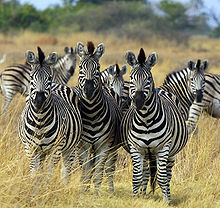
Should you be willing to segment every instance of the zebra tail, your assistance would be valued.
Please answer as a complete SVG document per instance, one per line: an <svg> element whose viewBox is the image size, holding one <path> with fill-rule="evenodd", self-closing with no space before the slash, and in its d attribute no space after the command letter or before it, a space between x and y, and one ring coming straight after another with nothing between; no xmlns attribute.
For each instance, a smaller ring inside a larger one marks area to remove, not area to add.
<svg viewBox="0 0 220 208"><path fill-rule="evenodd" d="M157 166L157 162L155 157L154 156L153 158L151 153L149 149L149 164L150 176L150 180L151 188L154 195L154 193L156 185L156 180Z"/></svg>

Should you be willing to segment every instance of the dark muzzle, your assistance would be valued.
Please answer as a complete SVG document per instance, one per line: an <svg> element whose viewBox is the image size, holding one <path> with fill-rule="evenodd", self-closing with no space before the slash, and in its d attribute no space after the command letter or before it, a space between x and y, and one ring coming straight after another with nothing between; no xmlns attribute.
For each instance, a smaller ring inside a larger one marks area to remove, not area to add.
<svg viewBox="0 0 220 208"><path fill-rule="evenodd" d="M86 80L84 88L84 92L87 98L90 99L93 97L95 89L94 85L94 81L92 80Z"/></svg>
<svg viewBox="0 0 220 208"><path fill-rule="evenodd" d="M35 105L36 110L40 110L46 100L46 97L44 92L37 92L34 100L33 101L34 107Z"/></svg>
<svg viewBox="0 0 220 208"><path fill-rule="evenodd" d="M144 91L137 91L134 97L134 105L136 106L137 110L141 110L143 107L145 103L145 96L143 92Z"/></svg>
<svg viewBox="0 0 220 208"><path fill-rule="evenodd" d="M196 102L200 103L201 102L202 102L203 95L202 90L196 90Z"/></svg>

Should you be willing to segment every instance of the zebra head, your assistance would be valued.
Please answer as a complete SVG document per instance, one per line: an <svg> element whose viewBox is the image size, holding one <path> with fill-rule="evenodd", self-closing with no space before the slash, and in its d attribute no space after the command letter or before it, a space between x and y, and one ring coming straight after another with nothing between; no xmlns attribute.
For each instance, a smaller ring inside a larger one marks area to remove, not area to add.
<svg viewBox="0 0 220 208"><path fill-rule="evenodd" d="M26 54L26 59L27 63L31 66L30 81L30 87L29 98L34 108L38 111L43 107L47 100L49 100L51 93L52 74L50 66L57 62L57 53L55 52L51 53L45 61L45 56L40 47L38 47L38 59L32 51L27 51Z"/></svg>
<svg viewBox="0 0 220 208"><path fill-rule="evenodd" d="M204 73L205 71L208 67L208 62L206 59L202 64L200 58L198 61L197 59L197 63L192 62L194 61L189 61L188 63L188 67L190 70L189 80L189 84L191 92L195 97L196 98L196 102L200 102L202 101L205 84L205 77Z"/></svg>
<svg viewBox="0 0 220 208"><path fill-rule="evenodd" d="M78 85L81 93L83 97L89 100L90 100L95 96L97 91L101 88L100 69L100 67L99 60L104 53L104 45L103 43L99 44L95 52L95 48L93 42L88 42L87 45L88 50L86 51L85 52L84 46L80 41L77 45L76 51L80 58L79 69L79 74Z"/></svg>
<svg viewBox="0 0 220 208"><path fill-rule="evenodd" d="M64 50L65 54L63 58L64 62L64 66L66 70L67 69L70 74L73 75L76 67L76 54L75 50L71 47L72 48L65 47Z"/></svg>
<svg viewBox="0 0 220 208"><path fill-rule="evenodd" d="M121 69L120 71L120 69L118 65L118 64L113 65L115 66L110 66L107 70L109 73L108 81L109 83L108 82L109 87L113 89L119 96L120 97L122 96L122 92L124 87L124 80L123 75L127 72L127 68L125 64Z"/></svg>
<svg viewBox="0 0 220 208"><path fill-rule="evenodd" d="M129 51L127 52L126 56L126 60L129 65L132 66L132 70L130 73L130 84L129 95L135 106L136 106L137 110L141 110L143 107L145 103L151 96L154 90L154 83L151 71L151 69L157 62L157 55L154 51L152 54L150 54L146 61L145 51L141 48L137 60L133 52Z"/></svg>

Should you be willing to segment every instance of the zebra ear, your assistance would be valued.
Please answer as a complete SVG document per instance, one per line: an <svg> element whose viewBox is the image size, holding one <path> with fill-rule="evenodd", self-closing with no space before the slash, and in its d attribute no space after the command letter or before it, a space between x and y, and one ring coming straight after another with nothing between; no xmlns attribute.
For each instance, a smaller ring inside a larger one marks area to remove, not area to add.
<svg viewBox="0 0 220 208"><path fill-rule="evenodd" d="M108 66L110 67L106 70L110 73L108 74L114 75L114 66L110 65L112 66Z"/></svg>
<svg viewBox="0 0 220 208"><path fill-rule="evenodd" d="M156 64L158 60L158 56L156 52L154 52L150 54L147 60L147 64L151 67L152 67Z"/></svg>
<svg viewBox="0 0 220 208"><path fill-rule="evenodd" d="M83 43L79 42L78 42L76 47L76 51L77 53L81 58L86 54Z"/></svg>
<svg viewBox="0 0 220 208"><path fill-rule="evenodd" d="M28 52L27 50L25 55L26 57L26 62L30 65L35 64L37 62L36 57L34 53L32 51L28 50Z"/></svg>
<svg viewBox="0 0 220 208"><path fill-rule="evenodd" d="M127 71L127 66L125 65L124 65L121 70L120 73L123 77L124 73L125 75Z"/></svg>
<svg viewBox="0 0 220 208"><path fill-rule="evenodd" d="M101 58L104 53L105 49L104 45L105 44L101 43L97 46L97 48L94 55L99 59L100 58Z"/></svg>
<svg viewBox="0 0 220 208"><path fill-rule="evenodd" d="M208 68L208 60L204 60L206 61L203 61L203 68L202 66L203 71L206 71Z"/></svg>
<svg viewBox="0 0 220 208"><path fill-rule="evenodd" d="M137 60L136 57L134 53L130 51L129 50L126 54L126 59L127 63L131 66L135 66L133 65L137 64Z"/></svg>
<svg viewBox="0 0 220 208"><path fill-rule="evenodd" d="M65 47L64 50L65 53L69 53L70 49L67 47Z"/></svg>
<svg viewBox="0 0 220 208"><path fill-rule="evenodd" d="M188 63L188 67L192 72L195 68L195 63L194 62L190 60Z"/></svg>
<svg viewBox="0 0 220 208"><path fill-rule="evenodd" d="M46 60L46 63L50 65L54 65L57 61L58 57L58 54L56 52L52 52L48 57Z"/></svg>

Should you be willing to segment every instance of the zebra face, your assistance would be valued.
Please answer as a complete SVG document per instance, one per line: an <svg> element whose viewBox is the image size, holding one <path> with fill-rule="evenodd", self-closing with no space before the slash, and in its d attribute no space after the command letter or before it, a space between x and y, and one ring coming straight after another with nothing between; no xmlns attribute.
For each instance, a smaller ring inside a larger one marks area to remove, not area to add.
<svg viewBox="0 0 220 208"><path fill-rule="evenodd" d="M190 61L189 60L188 67L190 70L189 84L191 92L195 97L197 103L202 101L205 84L205 77L204 73L205 71L208 67L208 61L204 61L201 65L201 60L198 60L197 63Z"/></svg>
<svg viewBox="0 0 220 208"><path fill-rule="evenodd" d="M143 49L141 48L137 61L135 56L131 51L127 52L126 57L127 63L132 66L132 70L130 74L130 84L129 95L133 103L137 110L141 110L145 104L146 102L151 96L154 91L154 83L153 78L151 72L151 67L155 65L157 61L157 57L156 53L154 53L150 54L147 60Z"/></svg>
<svg viewBox="0 0 220 208"><path fill-rule="evenodd" d="M74 73L76 66L76 54L72 47L71 48L65 47L64 52L65 50L65 55L63 60L64 62L64 67L69 70L67 71L72 74L71 75Z"/></svg>
<svg viewBox="0 0 220 208"><path fill-rule="evenodd" d="M95 48L93 43L92 42L88 42L88 49L87 53L84 49L84 45L82 43L78 43L77 46L77 52L80 57L79 72L79 74L78 85L82 95L84 98L90 100L94 98L101 86L100 69L99 58L103 55L104 51L104 44L99 44L95 52L94 53Z"/></svg>
<svg viewBox="0 0 220 208"><path fill-rule="evenodd" d="M111 87L119 96L120 97L122 96L122 92L124 87L124 80L123 76L127 71L127 67L125 66L124 65L120 71L120 69L118 65L118 64L113 65L115 66L111 66L108 68L109 76L108 80L109 84L108 84L110 89Z"/></svg>
<svg viewBox="0 0 220 208"><path fill-rule="evenodd" d="M30 65L32 69L30 75L30 87L29 85L30 90L29 94L29 98L34 108L38 111L40 111L45 105L46 101L50 98L51 94L52 74L50 66L56 63L57 58L57 54L55 52L49 55L47 59L45 60L44 61L45 57L44 54L38 46L38 52L39 58L36 58L33 52L29 51L26 52L26 60L29 65L30 63Z"/></svg>

